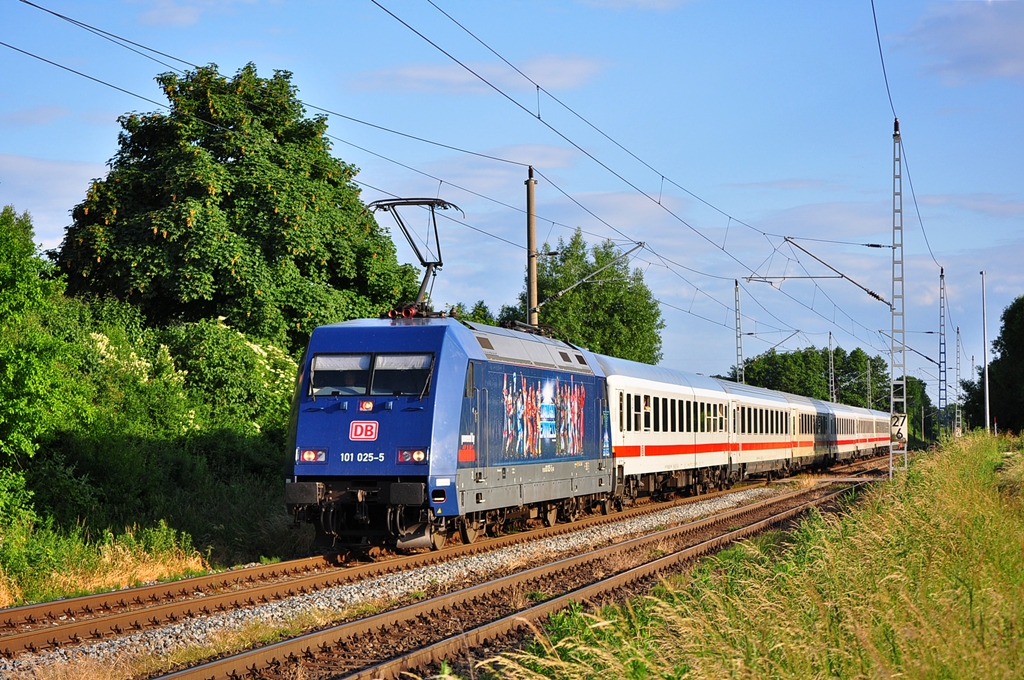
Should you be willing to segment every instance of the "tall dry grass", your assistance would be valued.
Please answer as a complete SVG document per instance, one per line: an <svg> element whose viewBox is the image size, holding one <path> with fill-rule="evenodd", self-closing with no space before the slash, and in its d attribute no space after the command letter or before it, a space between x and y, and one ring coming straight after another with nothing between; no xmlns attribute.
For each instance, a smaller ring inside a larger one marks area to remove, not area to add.
<svg viewBox="0 0 1024 680"><path fill-rule="evenodd" d="M1018 441L972 435L919 458L908 473L876 487L845 515L809 518L791 536L771 535L741 545L712 558L652 596L593 616L576 611L552 619L545 637L527 651L490 660L484 667L502 677L519 678L1024 678L1024 461Z"/></svg>
<svg viewBox="0 0 1024 680"><path fill-rule="evenodd" d="M48 526L37 527L27 522L0 529L0 546L7 569L0 565L0 608L71 595L129 587L146 582L195 574L208 569L204 558L192 547L189 537L161 523L152 528L132 527L117 535L107 531L97 540L91 540L81 529L68 533L57 531Z"/></svg>

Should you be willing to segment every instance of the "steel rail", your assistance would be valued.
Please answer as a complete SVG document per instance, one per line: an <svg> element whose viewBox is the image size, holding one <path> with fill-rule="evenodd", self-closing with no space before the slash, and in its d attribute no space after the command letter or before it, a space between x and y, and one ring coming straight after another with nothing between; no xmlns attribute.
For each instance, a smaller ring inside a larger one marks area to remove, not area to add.
<svg viewBox="0 0 1024 680"><path fill-rule="evenodd" d="M731 494L740 488L659 502L647 502L610 515L592 515L573 522L527 532L492 538L466 545L456 545L440 551L421 553L355 566L341 566L340 556L303 558L273 565L261 565L165 583L13 608L0 612L0 655L11 659L24 652L36 653L100 640L124 634L152 629L184 619L252 606L371 578L435 564L460 557L479 554L526 542L564 535L576 531ZM742 489L763 486L763 481L742 486Z"/></svg>
<svg viewBox="0 0 1024 680"><path fill-rule="evenodd" d="M564 570L604 559L614 554L629 550L642 550L685 535L737 519L804 495L820 491L823 485L816 485L699 520L560 560L451 593L362 619L347 622L270 645L161 676L172 680L216 680L243 677L257 677L263 669L275 674L286 663L315 658L317 654L344 647L347 640L376 631L401 630L409 620L421 619L436 611L450 611L492 593L513 589L527 583ZM351 677L377 677L371 673L395 663L404 670L425 664L437 646L432 644L409 657L409 665L402 667L403 657L355 674ZM548 602L562 601L581 592L577 590ZM769 521L778 522L795 514L774 515ZM734 540L744 534L734 531L724 534ZM723 545L721 537L717 543L705 542L700 546ZM526 613L521 611L510 619L519 619ZM797 507L802 511L811 505L805 503ZM463 644L464 636L459 636L455 644ZM663 557L654 564L666 564Z"/></svg>
<svg viewBox="0 0 1024 680"><path fill-rule="evenodd" d="M608 515L593 515L574 522L512 535L502 536L432 552L414 554L387 560L338 568L336 560L323 557L308 558L266 566L259 566L146 587L117 591L7 610L0 615L6 617L6 634L0 635L0 655L11 659L24 652L36 653L100 640L119 635L152 629L184 619L252 606L388 574L431 565L469 555L475 555L530 541L559 536L593 526L620 521L737 492L732 490L682 498L660 503L648 503Z"/></svg>
<svg viewBox="0 0 1024 680"><path fill-rule="evenodd" d="M292 577L296 574L337 567L337 561L331 557L315 556L269 565L257 565L172 581L33 604L0 610L0 644L4 644L6 634L21 627L45 624L57 624L62 620L137 607L149 606L212 590L243 586L263 581Z"/></svg>
<svg viewBox="0 0 1024 680"><path fill-rule="evenodd" d="M472 648L479 648L490 642L519 632L569 606L572 602L587 603L617 591L677 570L680 565L790 520L812 507L828 502L868 483L861 480L853 486L780 512L774 515L631 569L599 582L585 586L506 617L377 665L341 677L345 680L378 680L394 678L427 666L462 657Z"/></svg>

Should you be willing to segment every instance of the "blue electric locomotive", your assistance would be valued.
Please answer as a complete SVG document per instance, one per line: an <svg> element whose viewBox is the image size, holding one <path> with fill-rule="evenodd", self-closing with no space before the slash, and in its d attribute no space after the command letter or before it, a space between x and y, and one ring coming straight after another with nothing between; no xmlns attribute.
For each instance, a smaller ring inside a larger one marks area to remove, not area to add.
<svg viewBox="0 0 1024 680"><path fill-rule="evenodd" d="M472 542L481 531L515 518L572 519L597 505L607 512L613 478L605 382L593 354L560 341L444 318L400 318L351 321L317 328L312 335L298 377L292 415L295 460L293 481L286 485L286 503L297 520L315 524L319 537L340 545L394 545L401 548L440 547L448 534L457 528L465 542Z"/></svg>

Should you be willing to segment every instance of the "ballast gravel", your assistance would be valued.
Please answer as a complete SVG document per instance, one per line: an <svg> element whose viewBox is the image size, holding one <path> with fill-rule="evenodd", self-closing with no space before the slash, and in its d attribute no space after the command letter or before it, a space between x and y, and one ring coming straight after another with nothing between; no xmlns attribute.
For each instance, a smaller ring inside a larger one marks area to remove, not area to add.
<svg viewBox="0 0 1024 680"><path fill-rule="evenodd" d="M240 628L249 623L284 624L301 613L312 610L340 611L359 603L400 600L420 591L479 578L495 572L507 573L510 565L535 563L540 559L553 559L564 554L576 554L627 536L639 535L690 521L782 493L784 489L759 487L734 493L552 538L542 539L481 554L371 579L239 610L198 617L149 631L126 635L95 643L62 649L35 655L23 654L12 660L0 659L0 678L32 678L40 667L87 659L107 663L147 655L161 656L184 647L203 645L215 634Z"/></svg>

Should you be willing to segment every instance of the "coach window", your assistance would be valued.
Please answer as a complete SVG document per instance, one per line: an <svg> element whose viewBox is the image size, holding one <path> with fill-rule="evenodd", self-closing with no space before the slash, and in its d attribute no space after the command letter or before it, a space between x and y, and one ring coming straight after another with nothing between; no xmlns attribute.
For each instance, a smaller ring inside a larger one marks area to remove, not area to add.
<svg viewBox="0 0 1024 680"><path fill-rule="evenodd" d="M666 432L670 431L669 426L669 398L662 398L662 431Z"/></svg>
<svg viewBox="0 0 1024 680"><path fill-rule="evenodd" d="M656 396L653 399L653 431L657 432L661 430L661 417L660 419L661 411L661 399Z"/></svg>
<svg viewBox="0 0 1024 680"><path fill-rule="evenodd" d="M371 358L369 354L332 355L322 354L313 356L311 371L310 388L312 396L340 396L365 395L369 381Z"/></svg>
<svg viewBox="0 0 1024 680"><path fill-rule="evenodd" d="M680 408L682 409L680 427L685 432L692 432L691 401L687 400L680 400Z"/></svg>
<svg viewBox="0 0 1024 680"><path fill-rule="evenodd" d="M620 426L620 432L625 431L625 418L624 397L624 393L619 392L619 404Z"/></svg>
<svg viewBox="0 0 1024 680"><path fill-rule="evenodd" d="M641 423L642 413L642 400L641 395L633 395L633 401L634 409L633 416L634 424L633 429L638 432L642 431Z"/></svg>
<svg viewBox="0 0 1024 680"><path fill-rule="evenodd" d="M672 399L670 403L669 409L670 413L670 432L677 432L677 411L676 400Z"/></svg>
<svg viewBox="0 0 1024 680"><path fill-rule="evenodd" d="M719 431L726 432L726 408L725 404L721 403L718 406L718 415Z"/></svg>

